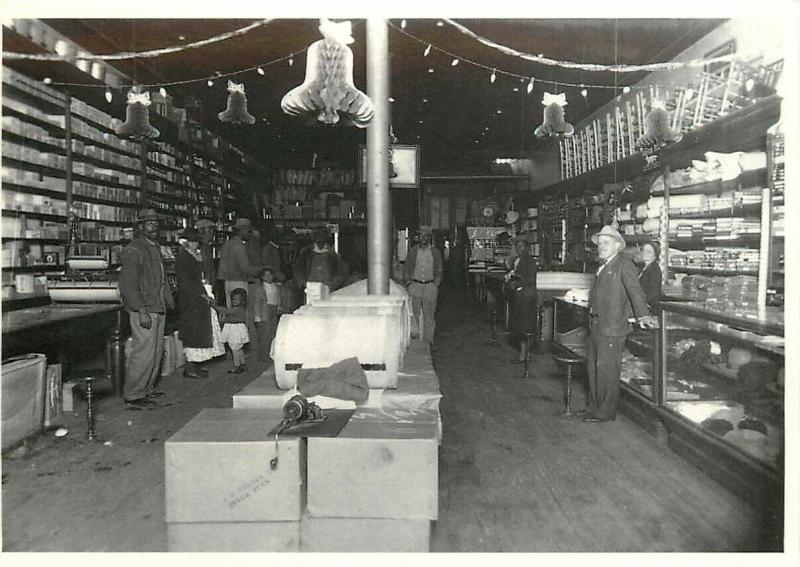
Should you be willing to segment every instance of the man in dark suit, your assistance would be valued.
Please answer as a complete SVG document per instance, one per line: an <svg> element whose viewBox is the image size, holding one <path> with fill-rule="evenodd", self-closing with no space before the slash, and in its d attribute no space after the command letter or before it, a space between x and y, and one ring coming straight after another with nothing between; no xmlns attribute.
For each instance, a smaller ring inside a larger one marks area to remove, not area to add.
<svg viewBox="0 0 800 567"><path fill-rule="evenodd" d="M619 395L619 385L622 354L627 336L632 330L631 318L635 316L636 321L645 328L657 327L657 319L649 313L645 296L640 284L637 270L629 257L621 253L626 245L624 238L612 226L605 226L592 239L597 245L601 265L589 296L590 326L590 340L588 358L589 397L586 410L579 412L585 422L613 421L616 417Z"/></svg>

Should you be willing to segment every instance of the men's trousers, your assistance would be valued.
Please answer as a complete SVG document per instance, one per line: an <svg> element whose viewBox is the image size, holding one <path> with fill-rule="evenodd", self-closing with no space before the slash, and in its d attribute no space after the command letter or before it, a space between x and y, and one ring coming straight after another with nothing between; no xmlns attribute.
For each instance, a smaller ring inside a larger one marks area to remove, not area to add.
<svg viewBox="0 0 800 567"><path fill-rule="evenodd" d="M615 419L618 407L621 366L621 360L627 337L623 336L606 336L599 333L599 325L594 322L590 325L590 335L587 364L587 369L589 388L589 396L587 408L596 417L603 419Z"/></svg>
<svg viewBox="0 0 800 567"><path fill-rule="evenodd" d="M412 327L418 329L424 342L431 343L433 342L435 330L435 316L438 293L438 287L434 282L422 284L412 281L408 288L408 291L411 298L413 317L414 321ZM423 319L423 329L419 324L420 312L422 313Z"/></svg>
<svg viewBox="0 0 800 567"><path fill-rule="evenodd" d="M164 342L163 338L166 314L161 313L150 313L151 325L149 329L143 328L140 324L138 311L128 311L132 335L131 348L128 370L124 380L123 397L125 401L141 399L154 390L159 376Z"/></svg>

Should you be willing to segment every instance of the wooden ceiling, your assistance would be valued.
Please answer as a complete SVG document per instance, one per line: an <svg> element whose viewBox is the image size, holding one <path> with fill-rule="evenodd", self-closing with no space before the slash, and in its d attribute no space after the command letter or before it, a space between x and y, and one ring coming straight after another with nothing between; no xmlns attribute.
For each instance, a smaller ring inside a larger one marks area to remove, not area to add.
<svg viewBox="0 0 800 567"><path fill-rule="evenodd" d="M452 57L434 49L428 57L423 56L425 45L392 28L389 33L393 130L401 143L422 144L424 171L452 171L484 169L491 157L520 156L538 145L531 132L541 121L541 100L544 90L568 93L567 120L574 123L615 96L613 89L590 89L586 99L579 95L580 88L554 87L545 81L625 86L640 81L644 74L575 71L535 64L485 47L446 24L439 26L436 20L408 19L406 30L421 40L482 65L537 79L532 94L526 92L527 82L499 74L494 85L488 80L492 71L462 62L451 67ZM181 106L188 95L202 100L209 126L270 163L309 164L314 153L354 165L357 145L365 142L365 131L349 127L310 127L281 113L280 98L305 78L305 48L320 37L317 20L307 19L279 19L239 37L201 48L144 60L112 62L115 67L140 82L152 84L195 79L255 66L295 53L293 67L285 61L265 67L263 76L252 70L237 77L246 84L249 111L259 119L253 127L234 127L218 123L215 114L225 109L227 93L222 79L209 88L205 81L166 87ZM653 19L487 20L458 20L485 37L524 52L540 54L556 59L607 64L668 61L722 22L718 20ZM249 25L250 19L49 19L45 22L89 51L97 54L155 49L199 40ZM353 20L354 83L366 93L365 48L365 21ZM14 65L36 76L46 76L52 64L27 62ZM3 49L20 50L7 33Z"/></svg>

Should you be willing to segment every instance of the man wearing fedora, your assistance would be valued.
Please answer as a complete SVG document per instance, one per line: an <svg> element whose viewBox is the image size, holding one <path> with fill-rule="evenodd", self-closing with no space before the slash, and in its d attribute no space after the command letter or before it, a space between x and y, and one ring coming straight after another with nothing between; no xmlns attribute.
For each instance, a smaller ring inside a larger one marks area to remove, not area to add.
<svg viewBox="0 0 800 567"><path fill-rule="evenodd" d="M130 409L141 409L157 405L153 398L164 395L155 389L163 351L163 335L167 309L174 306L172 295L167 281L158 241L159 231L159 218L153 209L143 209L134 223L138 234L122 253L118 286L124 306L129 315L132 339L129 368L123 387L123 398Z"/></svg>
<svg viewBox="0 0 800 567"><path fill-rule="evenodd" d="M655 328L657 324L656 318L650 314L643 290L640 284L637 271L631 258L621 252L627 247L624 239L613 226L605 225L599 233L592 236L592 241L597 244L600 263L589 297L590 336L587 365L589 388L589 396L586 409L576 413L587 423L615 421L618 404L622 353L628 336L632 331L631 317L635 317L636 322L645 328Z"/></svg>
<svg viewBox="0 0 800 567"><path fill-rule="evenodd" d="M435 328L435 313L439 286L442 280L443 272L443 263L442 256L438 249L432 246L432 228L427 225L421 225L418 231L418 243L408 253L404 267L404 279L412 300L413 321L412 328L417 329L418 333L411 334L413 338L420 338L429 344L433 343ZM424 330L419 323L420 311L422 312Z"/></svg>

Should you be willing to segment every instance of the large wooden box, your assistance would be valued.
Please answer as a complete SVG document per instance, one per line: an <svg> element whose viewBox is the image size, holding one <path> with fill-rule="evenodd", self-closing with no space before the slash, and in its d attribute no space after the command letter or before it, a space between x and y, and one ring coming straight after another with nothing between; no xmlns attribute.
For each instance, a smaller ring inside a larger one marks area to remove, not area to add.
<svg viewBox="0 0 800 567"><path fill-rule="evenodd" d="M300 550L300 522L244 522L212 523L167 523L167 537L168 551L175 552L296 552Z"/></svg>
<svg viewBox="0 0 800 567"><path fill-rule="evenodd" d="M344 553L361 552L383 553L388 552L429 552L431 523L427 520L409 520L354 518L318 518L305 516L301 521L301 550L305 552L340 552Z"/></svg>
<svg viewBox="0 0 800 567"><path fill-rule="evenodd" d="M8 359L2 363L2 450L9 448L42 429L44 413L46 365L46 357L42 354L27 354Z"/></svg>

